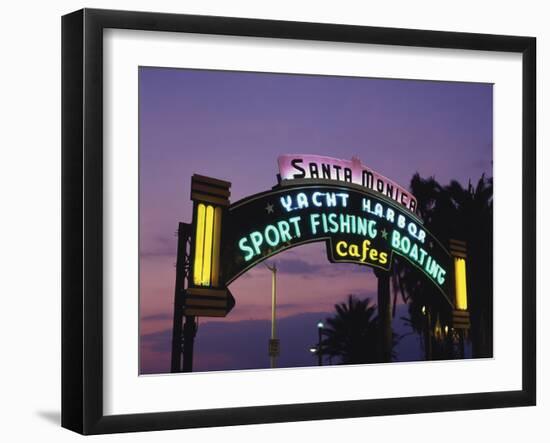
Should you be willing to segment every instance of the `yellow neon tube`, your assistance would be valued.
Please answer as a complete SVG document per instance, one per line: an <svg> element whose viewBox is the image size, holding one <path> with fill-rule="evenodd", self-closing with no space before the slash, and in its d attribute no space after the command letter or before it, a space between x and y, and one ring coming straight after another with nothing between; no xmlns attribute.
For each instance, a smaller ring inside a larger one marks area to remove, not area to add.
<svg viewBox="0 0 550 443"><path fill-rule="evenodd" d="M200 203L197 208L197 218L195 238L195 255L194 260L193 281L195 285L201 285L202 281L203 261L204 242L205 220L205 216L206 208L204 204Z"/></svg>
<svg viewBox="0 0 550 443"><path fill-rule="evenodd" d="M211 278L212 249L214 222L214 207L210 205L206 207L206 216L204 232L204 252L203 259L202 280L201 284L204 286L209 286Z"/></svg>
<svg viewBox="0 0 550 443"><path fill-rule="evenodd" d="M213 234L212 273L212 286L218 287L219 283L219 272L220 250L221 221L222 212L220 207L216 207L214 211L214 223Z"/></svg>
<svg viewBox="0 0 550 443"><path fill-rule="evenodd" d="M466 264L464 258L454 257L455 273L455 294L456 308L459 310L467 310L468 307L467 302L467 296L466 273Z"/></svg>

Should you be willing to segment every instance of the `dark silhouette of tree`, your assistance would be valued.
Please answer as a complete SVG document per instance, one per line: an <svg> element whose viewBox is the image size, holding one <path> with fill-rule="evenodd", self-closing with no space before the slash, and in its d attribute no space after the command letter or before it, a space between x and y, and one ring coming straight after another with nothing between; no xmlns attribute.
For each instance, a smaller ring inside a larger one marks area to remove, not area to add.
<svg viewBox="0 0 550 443"><path fill-rule="evenodd" d="M408 304L410 323L411 328L423 337L424 351L426 360L441 358L446 356L441 356L434 352L434 337L433 332L437 317L445 324L449 325L451 321L450 301L445 300L437 288L405 260L396 256L394 266L394 290L399 291L404 301ZM416 173L411 180L411 190L417 199L418 205L418 213L424 221L426 227L443 243L448 242L448 234L442 235L445 225L442 218L435 213L450 202L445 190L433 177L424 180Z"/></svg>
<svg viewBox="0 0 550 443"><path fill-rule="evenodd" d="M442 186L432 177L424 179L415 173L411 181L411 190L418 201L418 211L426 227L445 245L452 238L466 241L468 250L467 270L469 283L468 292L468 300L471 317L471 337L474 357L492 357L493 282L492 278L493 246L493 199L492 178L488 179L483 175L475 186L469 183L467 188L463 188L457 181L453 181L447 186ZM451 314L450 305L436 288L402 259L396 258L393 279L394 289L400 292L404 301L409 304L410 326L417 332L424 335L424 345L427 359L449 358L450 347L445 343L438 343L434 334L437 320L442 328L451 324Z"/></svg>
<svg viewBox="0 0 550 443"><path fill-rule="evenodd" d="M352 364L373 363L379 361L378 348L377 344L378 334L376 312L376 306L372 305L369 298L359 299L349 294L347 302L334 305L336 312L334 316L326 319L326 324L323 333L324 337L321 344L324 354L331 358L338 357L340 364Z"/></svg>
<svg viewBox="0 0 550 443"><path fill-rule="evenodd" d="M471 335L474 357L492 357L493 353L493 223L493 185L492 178L486 179L483 175L475 186L470 183L466 189L462 188L455 180L446 188L452 202L452 209L449 215L453 221L449 229L449 235L466 241L468 249L467 271L469 276L468 300L471 317Z"/></svg>

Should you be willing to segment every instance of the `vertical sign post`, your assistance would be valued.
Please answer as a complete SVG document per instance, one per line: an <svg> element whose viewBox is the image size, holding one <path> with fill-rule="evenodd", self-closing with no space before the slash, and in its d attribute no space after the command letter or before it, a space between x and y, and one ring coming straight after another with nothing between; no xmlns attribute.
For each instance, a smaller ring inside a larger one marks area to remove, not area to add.
<svg viewBox="0 0 550 443"><path fill-rule="evenodd" d="M183 311L185 322L183 329L183 372L192 372L194 340L197 329L196 316L215 317L224 317L234 305L234 300L225 285L220 265L220 256L222 237L222 225L225 211L229 204L230 188L231 184L225 181L194 174L191 181L191 198L194 204L193 210L192 235L190 258L189 284L184 296Z"/></svg>
<svg viewBox="0 0 550 443"><path fill-rule="evenodd" d="M276 337L276 280L277 268L275 263L273 266L265 265L272 273L272 299L271 322L271 336L269 342L269 347L270 365L271 369L276 367L276 359L279 354L279 341Z"/></svg>
<svg viewBox="0 0 550 443"><path fill-rule="evenodd" d="M380 357L382 362L390 362L391 360L393 340L392 319L390 293L390 281L389 272L375 268L374 271L378 281L377 290L378 288L378 317Z"/></svg>
<svg viewBox="0 0 550 443"><path fill-rule="evenodd" d="M188 248L191 232L191 225L189 224L180 222L178 228L177 235L178 239L177 248L176 276L174 304L171 363L171 372L181 372L182 368L183 336L183 307L185 292L188 283L189 255Z"/></svg>
<svg viewBox="0 0 550 443"><path fill-rule="evenodd" d="M453 259L454 279L454 302L455 308L452 314L452 325L459 335L460 349L461 357L464 358L464 337L470 327L470 317L468 309L467 261L467 246L466 242L452 239L450 240L449 249Z"/></svg>

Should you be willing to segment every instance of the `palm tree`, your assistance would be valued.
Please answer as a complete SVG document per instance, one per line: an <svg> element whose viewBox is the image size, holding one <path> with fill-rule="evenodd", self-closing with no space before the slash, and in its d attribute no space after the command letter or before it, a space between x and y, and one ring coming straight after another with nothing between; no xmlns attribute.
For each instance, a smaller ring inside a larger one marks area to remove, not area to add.
<svg viewBox="0 0 550 443"><path fill-rule="evenodd" d="M373 363L379 361L377 341L378 335L376 312L376 306L372 305L369 298L361 300L350 294L346 302L335 305L336 314L332 317L326 319L326 326L323 331L324 337L321 344L324 355L339 358L341 364L352 364Z"/></svg>
<svg viewBox="0 0 550 443"><path fill-rule="evenodd" d="M493 183L491 178L486 179L483 175L475 186L469 183L467 188L462 188L458 183L453 181L447 188L454 210L451 216L455 219L451 234L456 238L462 238L467 242L468 252L469 294L469 308L471 316L471 331L474 357L493 357L493 278Z"/></svg>
<svg viewBox="0 0 550 443"><path fill-rule="evenodd" d="M444 244L453 238L466 241L468 249L469 303L473 350L473 357L492 357L492 243L493 199L492 179L487 179L483 174L475 187L470 182L467 188L463 188L457 181L453 181L447 186L442 186L432 177L424 180L416 173L411 180L411 190L418 201L418 211L428 229ZM418 277L417 273L403 260L396 259L393 280L395 289L401 293L404 301L409 303L410 322L413 330L424 335L426 359L445 357L445 353L438 355L432 355L433 341L432 333L437 317L442 324L450 324L450 309L447 303L427 280Z"/></svg>
<svg viewBox="0 0 550 443"><path fill-rule="evenodd" d="M409 314L408 322L413 330L423 337L425 359L430 360L436 357L434 353L434 338L431 332L435 326L435 321L438 317L444 322L449 324L450 320L449 304L441 295L431 282L419 276L418 271L412 267L406 260L396 256L393 268L393 278L394 294L400 293L404 302L408 304ZM449 201L444 188L433 177L424 180L416 173L411 180L411 190L418 203L418 213L424 221L426 227L444 243L448 237L443 238L442 231L447 225L442 221L446 218L439 216L439 211L446 206Z"/></svg>

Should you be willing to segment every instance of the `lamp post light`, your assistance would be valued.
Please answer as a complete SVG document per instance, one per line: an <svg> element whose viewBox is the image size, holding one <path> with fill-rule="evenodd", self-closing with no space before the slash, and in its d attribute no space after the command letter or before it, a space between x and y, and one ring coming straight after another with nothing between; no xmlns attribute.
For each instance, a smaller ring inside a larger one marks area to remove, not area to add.
<svg viewBox="0 0 550 443"><path fill-rule="evenodd" d="M318 334L318 347L317 345L318 351L317 353L318 357L318 365L321 366L323 365L322 358L322 336L324 325L322 321L317 322Z"/></svg>
<svg viewBox="0 0 550 443"><path fill-rule="evenodd" d="M276 337L276 296L277 292L276 283L277 267L275 263L271 266L266 264L266 266L272 274L272 299L271 322L271 337L269 341L269 345L270 367L275 369L276 365L276 359L279 354L279 341Z"/></svg>
<svg viewBox="0 0 550 443"><path fill-rule="evenodd" d="M323 355L322 344L322 337L324 326L323 322L320 320L317 324L318 334L318 342L316 346L312 346L309 348L309 352L313 354L317 354L318 362L318 366L322 366L323 365L323 361L322 359Z"/></svg>

